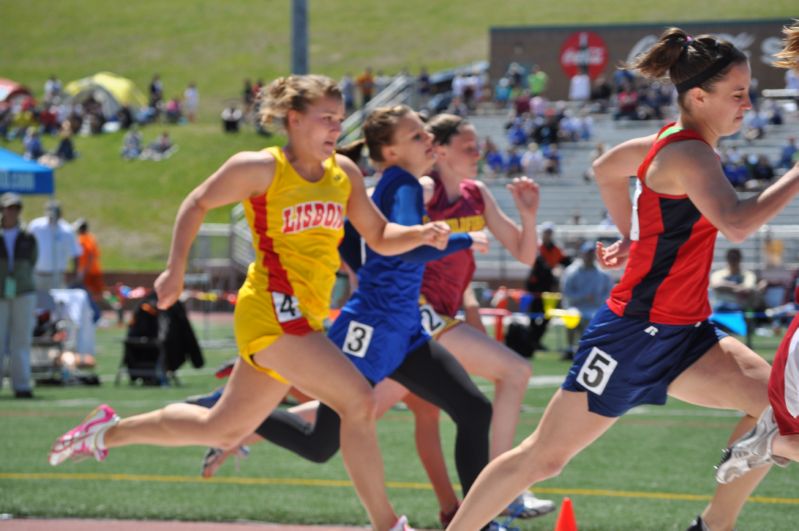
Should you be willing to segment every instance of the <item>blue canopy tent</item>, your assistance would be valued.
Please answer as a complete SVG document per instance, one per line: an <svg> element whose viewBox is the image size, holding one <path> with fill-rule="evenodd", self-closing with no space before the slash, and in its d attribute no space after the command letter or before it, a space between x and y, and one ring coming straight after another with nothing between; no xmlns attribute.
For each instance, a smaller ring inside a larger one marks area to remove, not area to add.
<svg viewBox="0 0 799 531"><path fill-rule="evenodd" d="M29 194L50 195L54 194L54 174L51 168L26 159L16 153L0 148L0 193L13 192L20 194Z"/></svg>

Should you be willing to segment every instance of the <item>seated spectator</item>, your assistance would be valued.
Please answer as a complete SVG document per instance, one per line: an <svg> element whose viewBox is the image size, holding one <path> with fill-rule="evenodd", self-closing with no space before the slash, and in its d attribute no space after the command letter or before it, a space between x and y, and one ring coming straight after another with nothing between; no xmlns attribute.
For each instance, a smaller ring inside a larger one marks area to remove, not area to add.
<svg viewBox="0 0 799 531"><path fill-rule="evenodd" d="M148 146L148 148L158 153L163 154L170 150L173 146L170 136L168 131L164 131L157 139Z"/></svg>
<svg viewBox="0 0 799 531"><path fill-rule="evenodd" d="M786 142L786 144L782 147L779 161L777 165L780 168L791 168L798 159L799 161L799 147L797 147L796 138L794 137L789 137Z"/></svg>
<svg viewBox="0 0 799 531"><path fill-rule="evenodd" d="M43 134L48 135L55 134L59 129L56 112L57 108L54 106L46 106L38 113L38 120L42 133Z"/></svg>
<svg viewBox="0 0 799 531"><path fill-rule="evenodd" d="M125 135L123 139L123 145L121 153L123 158L130 160L136 159L141 155L142 149L142 136L136 124L133 125Z"/></svg>
<svg viewBox="0 0 799 531"><path fill-rule="evenodd" d="M150 143L146 149L141 153L140 158L146 160L162 160L172 155L176 149L172 142L168 131L164 131L154 142Z"/></svg>
<svg viewBox="0 0 799 531"><path fill-rule="evenodd" d="M639 95L633 84L624 82L616 97L617 103L617 109L614 115L614 120L624 119L635 120L639 119L638 112L638 105Z"/></svg>
<svg viewBox="0 0 799 531"><path fill-rule="evenodd" d="M730 311L751 309L755 307L759 298L759 291L756 277L754 272L743 269L741 265L742 254L739 248L732 248L727 251L726 258L727 266L711 273L710 286L715 303L714 310Z"/></svg>
<svg viewBox="0 0 799 531"><path fill-rule="evenodd" d="M119 123L120 129L127 130L130 128L134 121L133 118L133 114L129 106L125 105L118 110L117 115L117 120Z"/></svg>
<svg viewBox="0 0 799 531"><path fill-rule="evenodd" d="M721 156L722 168L725 175L731 184L735 187L741 189L745 187L747 181L751 179L750 171L743 158L735 146L725 150Z"/></svg>
<svg viewBox="0 0 799 531"><path fill-rule="evenodd" d="M166 103L165 108L165 116L168 123L176 124L181 121L182 115L182 110L180 100L178 97L173 97Z"/></svg>
<svg viewBox="0 0 799 531"><path fill-rule="evenodd" d="M557 144L551 144L544 147L545 167L545 173L552 175L560 175L561 171L561 158Z"/></svg>
<svg viewBox="0 0 799 531"><path fill-rule="evenodd" d="M31 126L27 128L23 142L24 150L24 158L36 161L45 154L41 141L39 133L36 127Z"/></svg>
<svg viewBox="0 0 799 531"><path fill-rule="evenodd" d="M525 146L528 142L528 136L525 130L523 120L518 118L513 121L508 129L507 136L508 142L513 146Z"/></svg>
<svg viewBox="0 0 799 531"><path fill-rule="evenodd" d="M461 97L456 96L452 98L452 99L446 111L447 113L452 114L457 116L466 117L469 113L469 109L467 105Z"/></svg>
<svg viewBox="0 0 799 531"><path fill-rule="evenodd" d="M504 172L505 170L505 161L503 155L494 143L490 139L486 139L483 154L483 158L491 176L495 176Z"/></svg>
<svg viewBox="0 0 799 531"><path fill-rule="evenodd" d="M544 121L537 125L532 134L532 140L544 147L551 144L555 144L559 141L560 133L558 122L558 118L553 109L548 109Z"/></svg>
<svg viewBox="0 0 799 531"><path fill-rule="evenodd" d="M506 173L508 177L512 177L517 176L523 173L522 160L522 156L515 146L510 146L508 149L505 161Z"/></svg>
<svg viewBox="0 0 799 531"><path fill-rule="evenodd" d="M522 156L521 164L523 173L531 178L541 175L545 169L545 160L543 154L539 148L538 143L530 142Z"/></svg>
<svg viewBox="0 0 799 531"><path fill-rule="evenodd" d="M743 134L744 138L750 142L761 139L765 136L765 128L768 121L764 114L754 109L752 109L744 115L744 121Z"/></svg>
<svg viewBox="0 0 799 531"><path fill-rule="evenodd" d="M775 176L775 171L767 156L762 154L756 157L756 164L751 169L751 175L753 180L755 180L758 186L765 186L773 180Z"/></svg>
<svg viewBox="0 0 799 531"><path fill-rule="evenodd" d="M240 123L242 119L242 111L234 104L232 104L221 112L221 117L223 124L223 130L227 133L236 133L239 131Z"/></svg>
<svg viewBox="0 0 799 531"><path fill-rule="evenodd" d="M59 134L60 138L59 143L56 149L53 153L48 153L39 159L39 162L50 167L55 168L59 167L65 162L73 160L77 156L72 139L72 134L71 123L67 121L62 122Z"/></svg>

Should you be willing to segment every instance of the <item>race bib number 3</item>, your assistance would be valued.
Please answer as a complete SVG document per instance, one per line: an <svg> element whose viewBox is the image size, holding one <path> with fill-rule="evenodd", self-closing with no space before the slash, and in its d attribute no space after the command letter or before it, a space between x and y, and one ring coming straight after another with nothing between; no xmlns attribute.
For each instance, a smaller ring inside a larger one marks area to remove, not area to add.
<svg viewBox="0 0 799 531"><path fill-rule="evenodd" d="M277 292L272 292L273 304L278 322L283 323L295 320L303 317L301 311L300 313L298 300L295 296Z"/></svg>
<svg viewBox="0 0 799 531"><path fill-rule="evenodd" d="M343 352L352 356L362 358L366 355L374 331L373 327L356 321L350 321L346 337L342 347Z"/></svg>
<svg viewBox="0 0 799 531"><path fill-rule="evenodd" d="M421 324L428 334L432 336L444 327L445 323L433 308L428 304L420 305Z"/></svg>
<svg viewBox="0 0 799 531"><path fill-rule="evenodd" d="M593 346L577 377L577 382L583 386L589 391L601 396L609 380L614 371L617 366L617 361L607 353Z"/></svg>

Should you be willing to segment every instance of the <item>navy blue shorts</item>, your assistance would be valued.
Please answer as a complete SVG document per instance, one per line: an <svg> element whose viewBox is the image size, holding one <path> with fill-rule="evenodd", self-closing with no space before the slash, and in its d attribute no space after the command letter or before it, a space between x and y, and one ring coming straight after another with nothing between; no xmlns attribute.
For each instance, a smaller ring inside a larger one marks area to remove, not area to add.
<svg viewBox="0 0 799 531"><path fill-rule="evenodd" d="M705 320L694 325L662 325L643 320L617 316L605 305L594 316L581 338L573 364L562 386L563 390L588 392L588 405L591 412L609 417L619 417L633 407L643 404L661 405L666 404L668 385L726 335Z"/></svg>

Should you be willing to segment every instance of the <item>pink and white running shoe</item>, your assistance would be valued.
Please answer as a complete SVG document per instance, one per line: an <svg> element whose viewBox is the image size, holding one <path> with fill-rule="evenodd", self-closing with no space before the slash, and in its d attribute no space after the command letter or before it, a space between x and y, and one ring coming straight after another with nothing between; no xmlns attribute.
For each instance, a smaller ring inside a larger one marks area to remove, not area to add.
<svg viewBox="0 0 799 531"><path fill-rule="evenodd" d="M56 466L69 459L77 461L92 457L99 461L103 461L108 456L108 450L98 448L97 443L98 436L119 422L120 418L110 406L104 404L99 406L88 415L80 424L57 439L50 450L49 461L51 465Z"/></svg>
<svg viewBox="0 0 799 531"><path fill-rule="evenodd" d="M396 523L391 527L390 531L416 531L409 525L407 517L403 515L399 517Z"/></svg>

